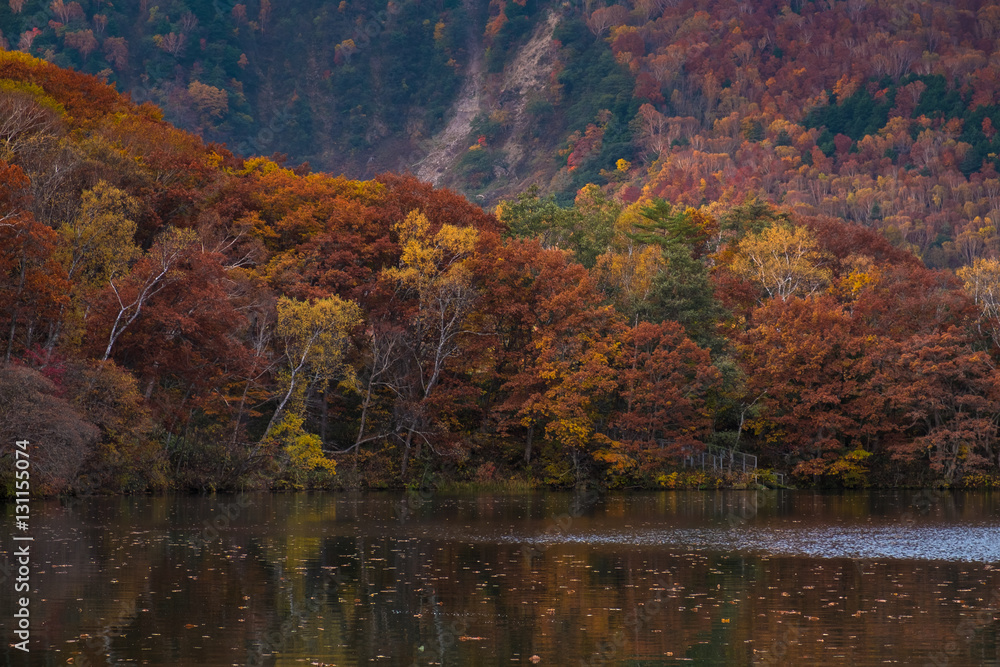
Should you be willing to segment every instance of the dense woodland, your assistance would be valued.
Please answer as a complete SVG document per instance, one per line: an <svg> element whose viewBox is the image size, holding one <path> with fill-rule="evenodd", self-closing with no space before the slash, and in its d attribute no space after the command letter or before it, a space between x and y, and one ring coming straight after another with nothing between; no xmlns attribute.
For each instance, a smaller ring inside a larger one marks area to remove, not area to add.
<svg viewBox="0 0 1000 667"><path fill-rule="evenodd" d="M552 186L528 189L487 212L459 195L389 172L365 181L332 176L274 158L247 158L169 124L158 107L122 96L98 79L14 50L0 53L0 457L10 457L14 439L32 439L36 489L51 492L398 486L448 483L571 486L588 479L610 488L668 488L717 482L679 467L680 457L712 445L753 453L800 485L996 485L1000 466L1000 267L995 226L1000 190L994 150L993 24L987 3L851 2L771 4L679 3L568 9L556 32L565 60L552 88L564 97L531 108L545 115L576 98L565 124L595 114L566 144ZM493 5L486 33L502 48L516 48L518 11L541 7ZM605 76L574 98L572 76L605 71L581 64L590 56L609 65ZM630 92L606 101L598 92L625 80ZM495 138L484 135L471 151L488 153ZM66 15L92 21L76 1ZM504 132L499 119L476 130ZM33 3L10 2L17 16Z"/></svg>
<svg viewBox="0 0 1000 667"><path fill-rule="evenodd" d="M11 0L0 5L3 44L60 65L95 74L141 102L149 100L164 108L166 119L243 155L282 153L332 173L370 179L379 170L404 171L419 159L421 143L440 129L473 52L483 51L491 99L473 124L466 152L455 166L455 185L475 200L494 201L494 191L512 196L534 182L567 206L583 186L592 182L630 202L643 195L694 208L717 201L736 206L750 194L806 215L831 215L883 231L894 245L912 250L929 266L955 268L998 253L1000 123L999 8L986 0L759 0L636 0L611 4L522 0L411 2L290 0L277 12L269 0L112 3L102 0ZM551 39L556 54L544 88L522 102L531 122L529 135L513 137L511 105L501 81L519 47L551 11L559 18ZM512 176L512 141L533 158Z"/></svg>
<svg viewBox="0 0 1000 667"><path fill-rule="evenodd" d="M437 3L297 0L277 5L269 0L239 3L234 0L111 3L106 0L11 0L0 5L3 44L60 65L97 75L140 102L151 101L165 109L168 119L209 139L225 141L242 155L283 152L331 169L343 170L345 162L363 172L371 157L399 151L407 135L418 138L439 128L466 61L467 25L483 24L483 17L469 16L457 0Z"/></svg>

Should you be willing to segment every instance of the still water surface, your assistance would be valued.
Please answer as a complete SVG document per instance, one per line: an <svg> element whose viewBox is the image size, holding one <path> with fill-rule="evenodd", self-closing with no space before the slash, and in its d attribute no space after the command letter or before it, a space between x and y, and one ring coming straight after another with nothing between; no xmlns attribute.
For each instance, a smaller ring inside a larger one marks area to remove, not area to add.
<svg viewBox="0 0 1000 667"><path fill-rule="evenodd" d="M0 583L2 646L0 665L520 665L999 665L1000 657L1000 494L940 494L916 491L835 495L785 491L728 491L605 495L550 493L484 496L319 494L133 498L33 503L32 654L12 650L12 581ZM13 523L13 507L3 505L4 526ZM5 538L3 562L10 559L11 542Z"/></svg>

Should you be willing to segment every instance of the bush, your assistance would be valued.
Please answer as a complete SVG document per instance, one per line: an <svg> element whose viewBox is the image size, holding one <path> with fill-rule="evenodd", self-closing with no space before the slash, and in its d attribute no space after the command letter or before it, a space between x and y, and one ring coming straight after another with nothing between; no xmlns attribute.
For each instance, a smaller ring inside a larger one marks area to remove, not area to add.
<svg viewBox="0 0 1000 667"><path fill-rule="evenodd" d="M497 152L477 145L471 148L462 156L457 165L457 170L471 188L479 189L494 179L494 169L499 162Z"/></svg>

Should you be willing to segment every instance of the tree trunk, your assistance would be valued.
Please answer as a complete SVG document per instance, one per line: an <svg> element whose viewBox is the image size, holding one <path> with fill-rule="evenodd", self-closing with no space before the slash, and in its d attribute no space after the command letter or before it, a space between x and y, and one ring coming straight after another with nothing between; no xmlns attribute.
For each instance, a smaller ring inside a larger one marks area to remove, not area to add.
<svg viewBox="0 0 1000 667"><path fill-rule="evenodd" d="M324 385L323 390L319 392L320 396L320 436L323 449L326 449L327 445L328 415L328 409L326 385Z"/></svg>
<svg viewBox="0 0 1000 667"><path fill-rule="evenodd" d="M526 465L530 464L532 449L532 445L534 425L532 423L528 428L528 429L525 447L525 463Z"/></svg>
<svg viewBox="0 0 1000 667"><path fill-rule="evenodd" d="M405 482L408 467L408 463L410 452L413 433L413 428L411 427L408 431L406 439L404 443L404 449L401 470L401 479Z"/></svg>
<svg viewBox="0 0 1000 667"><path fill-rule="evenodd" d="M12 356L13 342L15 336L17 317L16 310L15 313L12 317L11 324L5 358L9 362Z"/></svg>

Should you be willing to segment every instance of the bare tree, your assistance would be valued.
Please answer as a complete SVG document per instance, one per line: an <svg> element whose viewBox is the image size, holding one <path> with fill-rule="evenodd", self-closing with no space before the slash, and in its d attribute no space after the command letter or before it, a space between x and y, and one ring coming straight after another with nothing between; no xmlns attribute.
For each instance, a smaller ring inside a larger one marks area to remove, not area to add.
<svg viewBox="0 0 1000 667"><path fill-rule="evenodd" d="M181 230L171 227L150 250L146 257L140 261L136 268L123 285L116 285L114 279L109 280L109 284L116 298L118 305L118 312L112 325L103 359L109 359L115 344L128 327L136 321L151 298L169 284L168 280L172 271L188 249L196 240L196 234L191 230Z"/></svg>

